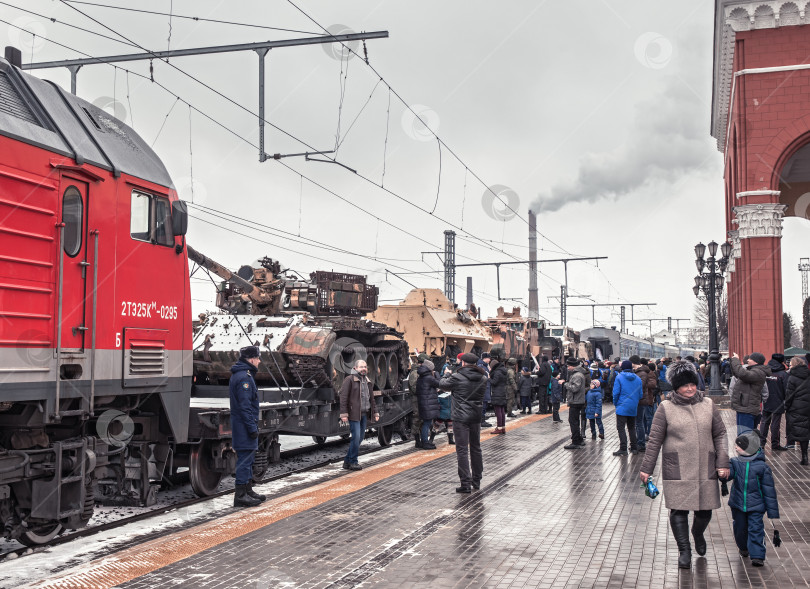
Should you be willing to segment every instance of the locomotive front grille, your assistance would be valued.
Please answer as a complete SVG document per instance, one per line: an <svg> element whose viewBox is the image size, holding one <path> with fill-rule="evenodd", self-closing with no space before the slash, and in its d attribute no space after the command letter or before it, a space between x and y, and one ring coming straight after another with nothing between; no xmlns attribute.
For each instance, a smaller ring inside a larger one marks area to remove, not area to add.
<svg viewBox="0 0 810 589"><path fill-rule="evenodd" d="M154 345L146 346L139 346L133 345L130 351L129 374L133 376L160 376L165 375L165 352L163 344L155 343Z"/></svg>

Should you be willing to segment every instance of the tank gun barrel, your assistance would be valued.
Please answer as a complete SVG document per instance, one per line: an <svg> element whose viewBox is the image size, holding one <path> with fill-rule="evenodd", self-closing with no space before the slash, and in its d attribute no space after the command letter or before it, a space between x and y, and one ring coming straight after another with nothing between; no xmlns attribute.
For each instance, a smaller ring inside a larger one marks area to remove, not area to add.
<svg viewBox="0 0 810 589"><path fill-rule="evenodd" d="M256 287L249 282L243 279L239 276L218 263L193 249L190 245L187 245L188 257L193 261L211 271L223 279L237 286L247 294L252 293Z"/></svg>

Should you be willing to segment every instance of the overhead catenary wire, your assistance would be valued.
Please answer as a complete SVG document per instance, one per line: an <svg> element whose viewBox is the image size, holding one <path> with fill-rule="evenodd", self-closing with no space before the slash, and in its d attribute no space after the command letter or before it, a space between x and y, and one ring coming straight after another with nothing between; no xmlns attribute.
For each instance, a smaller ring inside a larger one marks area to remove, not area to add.
<svg viewBox="0 0 810 589"><path fill-rule="evenodd" d="M176 97L175 104L174 103L173 107L176 106L176 101L181 100L186 103L189 107L191 109L196 110L202 114L207 118L223 128L227 129L228 130L241 139L246 141L247 143L252 145L252 143L248 141L247 141L242 137L235 133L230 128L223 125L218 121L212 117L211 117L202 111L201 111L186 101L181 98L176 94L167 89L166 87L161 84L160 83L160 87ZM475 242L471 240L467 240L471 242L469 243L473 243L476 245L479 245L484 243L488 240L482 240L476 236L471 236L475 238ZM509 255L502 249L495 247L489 246L488 249L490 249L494 251L499 251L504 254ZM442 145L446 145L437 135L437 142L439 146L440 154ZM401 196L388 189L385 189L387 193L397 196L397 198L402 198ZM379 187L384 188L382 185L378 185L374 182L369 179L365 178L365 176L363 176L364 179ZM380 84L378 83L384 82L383 78L381 76L376 83L375 88ZM396 93L389 85L389 101L390 99L390 94L392 93L396 94ZM53 43L70 49L75 51L75 50L64 45L56 42ZM465 178L467 172L471 172L471 170L465 166ZM481 181L473 171L472 175L476 177L479 181ZM220 93L214 90L218 95L225 96ZM300 139L296 138L294 136L292 137L298 141L302 141ZM128 70L125 70L129 75L130 71ZM458 160L458 156L456 156L454 152L453 154ZM304 176L297 172L295 173L297 173L302 177ZM448 148L447 149L452 153L452 152L453 151ZM398 94L397 96L401 101L401 96L400 98ZM458 228L463 231L464 230L459 227L455 227ZM185 75L187 75L193 78L194 77L187 74ZM91 17L89 17L93 20L96 20ZM139 76L144 78L146 77L144 76ZM355 122L357 119L357 117L355 117ZM166 121L164 119L164 126ZM439 178L439 183L441 179L442 178ZM137 46L137 43L133 45ZM322 185L321 188L325 188ZM464 233L468 233L465 230ZM413 236L417 238L419 237L417 236ZM603 276L605 272L602 272ZM158 135L159 137L160 132L160 130ZM368 99L367 101L366 105L368 103ZM362 112L363 109L361 109L361 113ZM389 111L389 116L390 114L390 109ZM161 129L161 131L163 127L162 125ZM481 242L479 243L475 243L476 242ZM8 23L6 24L10 24L12 23ZM140 74L136 74L134 75L138 75ZM372 94L373 96L373 92L372 90ZM359 115L360 113L358 113L358 117ZM102 26L104 26L103 23ZM387 82L386 85L388 85ZM4 22L6 21L1 21ZM112 66L115 67L117 66ZM180 68L175 68L178 69ZM365 104L364 107L365 109ZM167 117L168 119L168 114ZM466 181L465 184L466 186ZM600 271L601 272L601 268Z"/></svg>
<svg viewBox="0 0 810 589"><path fill-rule="evenodd" d="M468 167L458 154L443 141L427 124L422 118L398 92L391 87L391 86L379 72L365 60L367 65L375 75L382 79L393 93L400 101L413 115L444 147L458 162L466 168ZM331 32L302 9L292 0L286 1L314 24L321 29L328 35L335 37ZM521 220L528 225L528 220L522 216L514 209L499 195L493 192L492 194ZM483 181L474 171L470 170L472 174L481 184L487 190L491 191L490 185ZM361 59L364 59L349 46L341 42L345 49ZM564 248L549 238L538 231L537 232L554 245L564 250Z"/></svg>
<svg viewBox="0 0 810 589"><path fill-rule="evenodd" d="M115 6L100 3L88 2L84 2L76 0L59 0L64 4L109 30L125 40L118 39L62 21L58 21L54 18L48 17L1 1L0 4L6 5L22 11L30 13L43 18L47 18L53 22L72 27L94 35L125 44L132 47L136 47L148 52L147 50L140 45L128 39L107 26L74 7L69 4L79 4L121 10L178 18L182 18L206 22L246 27L250 27L307 34L320 34L309 31L305 31L260 25L196 17L186 16L169 13ZM418 114L411 109L409 104L388 84L375 68L369 64L367 58L363 60L371 69L389 88L389 114L390 112L390 93L395 94L398 98L426 128L430 129ZM443 140L431 130L439 143L444 145L447 150L463 165L469 170L468 166L459 157ZM326 34L331 35L329 31L318 23L292 2L288 0L295 8L323 30ZM519 218L523 221L527 222L520 214L509 206L500 195L493 195L497 198ZM225 99L230 99L178 68L174 68L205 86L210 90L215 92ZM569 255L574 255L542 233L538 231L537 233ZM472 175L484 186L489 190L489 186L476 174L472 171ZM277 127L268 121L264 121L278 130L290 136L286 131ZM343 44L347 51L359 56L358 54L347 45ZM152 65L150 60L150 78L154 81L152 74ZM235 104L246 110L246 108L231 100ZM82 53L84 56L91 57L89 55ZM384 182L384 172L383 174L383 184ZM291 136L294 139L299 140L296 138Z"/></svg>
<svg viewBox="0 0 810 589"><path fill-rule="evenodd" d="M216 24L220 24L254 28L283 32L287 32L316 35L320 33L295 29L275 27L253 23L237 22L194 16L174 14L172 18L191 20L198 22L207 22ZM105 8L131 12L161 16L169 16L169 13L121 6L117 6L79 0L66 0L71 3Z"/></svg>
<svg viewBox="0 0 810 589"><path fill-rule="evenodd" d="M375 274L384 271L398 277L405 282L415 288L419 287L401 277L402 272L393 271L390 267L399 269L403 267L393 264L389 264L389 267L385 267L380 269L371 269L341 262L314 255L268 241L255 236L248 235L242 231L223 227L220 223L216 223L190 214L190 218L201 222L225 231L232 235L236 235L286 251L298 254L313 259L333 264L339 267L344 267ZM481 293L481 298L489 301L498 302L495 297ZM412 272L412 274L421 275L433 279L428 272ZM355 254L368 259L375 260L375 258L365 255ZM456 284L460 289L462 285Z"/></svg>
<svg viewBox="0 0 810 589"><path fill-rule="evenodd" d="M354 203L320 183L294 169L283 161L279 161L280 164L311 183L355 208L382 222L388 226L414 238L434 248L438 248L439 246L404 229L398 225L387 221ZM178 102L182 102L209 120L247 144L255 148L255 144L229 127L182 98L163 84L155 81L156 85L176 99L167 115L153 143L157 140L169 115ZM64 48L78 53L87 57L93 57L85 53L51 39L45 40ZM0 18L0 22L27 32L25 29ZM146 76L129 70L123 70L134 75L146 79L150 79ZM464 259L473 259L465 256L458 256Z"/></svg>
<svg viewBox="0 0 810 589"><path fill-rule="evenodd" d="M258 115L221 92L183 70L174 64L168 63L168 65L180 73L196 82L212 92L255 117ZM143 51L149 54L155 54L141 45L136 43L131 39L84 12L73 6L66 0L59 0L59 1L90 20L101 26L110 32L119 36L127 41L136 45ZM369 183L382 189L387 193L408 204L413 205L410 199L408 199L388 189L384 188L378 183L363 174L356 172L357 176ZM302 139L299 138L275 124L265 119L264 122L290 138L300 143L313 151L319 152L320 151ZM417 209L434 217L444 223L448 224L452 227L469 235L475 239L478 237L473 234L463 230L457 225L447 220L432 214L423 207L416 206ZM501 253L505 255L510 255L510 254L487 243L481 242L487 248ZM401 100L401 96L389 85L389 89ZM348 50L357 55L351 48L343 44ZM437 137L437 140L447 148L446 144ZM451 151L456 159L461 161L455 153ZM473 173L473 175L481 181L479 177ZM379 73L374 70L380 78ZM327 30L327 34L332 35ZM424 124L421 118L419 119Z"/></svg>

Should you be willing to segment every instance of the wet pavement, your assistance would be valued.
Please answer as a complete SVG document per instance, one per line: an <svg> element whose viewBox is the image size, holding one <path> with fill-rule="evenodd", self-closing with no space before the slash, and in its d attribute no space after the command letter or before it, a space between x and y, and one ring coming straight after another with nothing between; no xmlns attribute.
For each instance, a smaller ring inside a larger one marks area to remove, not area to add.
<svg viewBox="0 0 810 589"><path fill-rule="evenodd" d="M678 571L676 546L670 532L663 497L651 500L643 494L637 474L642 456L613 457L618 445L614 416L605 417L606 440L587 440L585 450L568 451L561 448L568 439L568 423L555 424L545 415L509 422L506 436L482 435L485 470L481 491L458 495L455 453L443 443L436 452L416 452L302 491L273 506L271 501L253 510L240 510L176 539L170 536L119 555L120 567L109 559L81 566L66 578L35 585L56 587L115 586L124 588L171 587L220 588L310 587L314 588L399 587L807 587L810 579L810 467L800 467L798 450L767 456L775 475L782 518L776 522L784 544L774 549L769 520L766 567L756 568L738 555L731 531L731 517L727 504L715 512L707 533L709 548L705 558L694 554L692 571ZM734 412L722 411L732 441ZM104 573L127 569L119 579ZM175 555L160 564L161 552Z"/></svg>

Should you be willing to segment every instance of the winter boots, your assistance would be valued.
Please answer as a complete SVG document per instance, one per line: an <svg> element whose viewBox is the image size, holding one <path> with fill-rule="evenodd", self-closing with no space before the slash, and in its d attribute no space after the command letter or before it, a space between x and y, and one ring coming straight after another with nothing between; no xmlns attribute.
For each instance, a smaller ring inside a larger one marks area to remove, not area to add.
<svg viewBox="0 0 810 589"><path fill-rule="evenodd" d="M691 531L694 541L695 550L699 556L705 556L707 549L707 544L704 535L704 533L711 520L712 512L709 510L704 512L698 511L695 514Z"/></svg>
<svg viewBox="0 0 810 589"><path fill-rule="evenodd" d="M809 442L805 441L800 442L801 454L802 458L801 459L800 465L805 465L805 466L809 464L808 459L808 443Z"/></svg>
<svg viewBox="0 0 810 589"><path fill-rule="evenodd" d="M266 501L266 497L264 494L260 494L256 493L253 489L253 483L251 480L246 486L246 492L249 496L262 502Z"/></svg>
<svg viewBox="0 0 810 589"><path fill-rule="evenodd" d="M691 569L691 548L689 536L688 511L684 511L672 510L670 517L670 525L679 550L678 567L684 569Z"/></svg>
<svg viewBox="0 0 810 589"><path fill-rule="evenodd" d="M452 432L448 432L447 437L448 435L448 444L451 445L455 445L454 439L454 435Z"/></svg>
<svg viewBox="0 0 810 589"><path fill-rule="evenodd" d="M234 507L254 507L260 505L261 500L250 495L247 493L248 485L236 485L234 497Z"/></svg>
<svg viewBox="0 0 810 589"><path fill-rule="evenodd" d="M421 433L415 433L414 437L415 445L414 447L417 449L422 449L422 446Z"/></svg>

